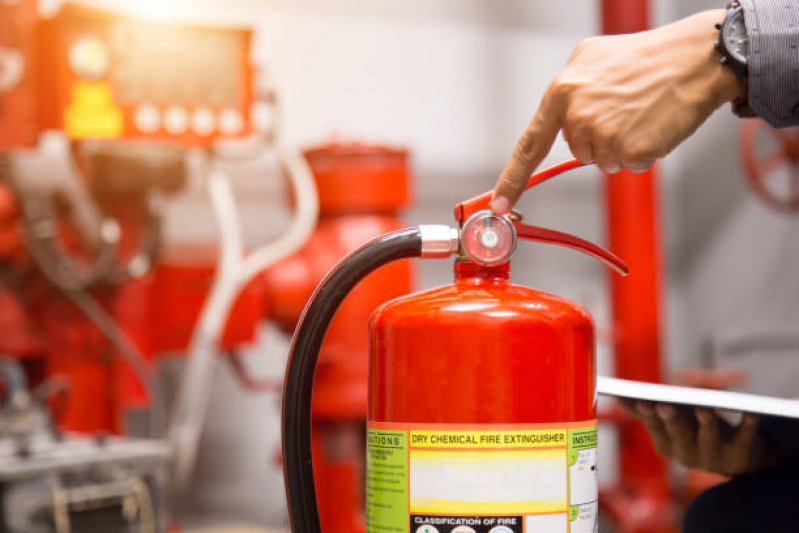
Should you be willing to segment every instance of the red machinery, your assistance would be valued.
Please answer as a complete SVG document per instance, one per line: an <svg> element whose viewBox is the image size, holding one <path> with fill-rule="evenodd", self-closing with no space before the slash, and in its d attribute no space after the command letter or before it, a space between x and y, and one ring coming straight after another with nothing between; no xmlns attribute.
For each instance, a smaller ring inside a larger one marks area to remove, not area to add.
<svg viewBox="0 0 799 533"><path fill-rule="evenodd" d="M287 333L292 333L314 288L348 251L378 235L396 230L404 226L398 212L409 203L410 170L407 151L356 144L332 144L309 150L305 154L315 177L319 192L320 216L317 228L307 243L298 253L269 270L266 279L271 318ZM406 261L383 267L348 296L333 321L324 345L316 380L313 411L314 423L314 454L321 515L326 532L355 533L365 530L363 503L363 456L367 393L367 319L374 309L387 300L407 294L412 290L414 279L413 266Z"/></svg>
<svg viewBox="0 0 799 533"><path fill-rule="evenodd" d="M249 51L251 32L245 29L191 26L137 20L67 3L54 18L40 21L36 62L40 129L61 129L72 139L112 139L162 141L193 146L209 146L218 139L244 136L252 132L249 117L251 98Z"/></svg>
<svg viewBox="0 0 799 533"><path fill-rule="evenodd" d="M751 189L766 205L780 212L793 213L799 211L799 128L777 129L760 120L748 120L743 123L741 130L741 150L743 163ZM771 147L765 156L760 155L759 140L770 140L776 147Z"/></svg>
<svg viewBox="0 0 799 533"><path fill-rule="evenodd" d="M34 145L38 136L38 129L35 124L36 108L34 79L31 67L35 51L35 35L34 30L37 20L37 5L34 0L15 2L3 2L0 6L0 149Z"/></svg>
<svg viewBox="0 0 799 533"><path fill-rule="evenodd" d="M314 371L327 327L339 304L359 281L378 268L408 257L446 258L460 251L455 267L456 283L387 302L370 319L366 500L368 530L424 533L520 533L525 531L596 532L598 517L596 469L596 394L593 321L588 311L573 302L509 283L509 262L518 238L570 247L599 259L623 274L627 266L608 251L573 236L525 224L487 211L490 192L457 205L455 214L460 230L441 226L419 226L383 235L353 252L332 271L315 292L296 331L284 387L283 456L293 532L300 533L327 531L317 512L311 456L311 402ZM574 160L536 174L527 187L580 165Z"/></svg>
<svg viewBox="0 0 799 533"><path fill-rule="evenodd" d="M180 190L185 180L184 147L208 147L220 139L242 137L253 133L249 117L252 100L249 60L250 29L179 25L137 20L67 3L52 19L38 19L35 0L0 4L0 149L5 149L8 162L37 144L40 132L50 129L62 130L72 143L72 155L95 204L104 215L116 219L122 232L116 255L104 272L79 288L99 299L104 309L150 361L157 353L184 351L213 276L215 257L213 249L201 255L160 261L160 216L153 197ZM17 273L4 279L14 290L0 295L4 321L0 325L0 351L26 358L33 378L60 374L76 385L60 422L65 428L82 431L126 432L128 413L148 408L148 398L128 364L119 362L114 348L72 303L37 274L47 271L49 261L31 260L31 239L23 246L19 230L20 213L29 213L32 203L42 201L55 213L48 222L62 233L58 247L50 243L51 256L83 265L92 254L93 246L81 246L81 236L61 221L52 198L35 198L19 194L19 186L12 196L4 191L2 243L3 258ZM263 292L257 281L241 296L223 343L227 349L251 340L264 310ZM4 166L10 175L19 174L11 163Z"/></svg>

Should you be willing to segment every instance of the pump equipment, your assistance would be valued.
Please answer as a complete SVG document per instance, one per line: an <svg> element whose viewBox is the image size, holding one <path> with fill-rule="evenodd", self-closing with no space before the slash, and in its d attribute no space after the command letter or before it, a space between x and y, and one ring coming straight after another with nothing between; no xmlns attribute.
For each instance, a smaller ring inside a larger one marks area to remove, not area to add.
<svg viewBox="0 0 799 533"><path fill-rule="evenodd" d="M455 255L455 283L390 301L377 309L370 318L366 496L366 530L370 532L447 533L596 532L598 516L596 465L596 376L593 321L586 308L562 298L510 283L510 259L519 238L569 247L597 258L624 275L628 267L611 252L574 236L521 223L519 214L497 215L488 210L489 192L456 205L457 229L444 226L421 226L388 233L355 250L329 273L311 297L295 333L285 379L282 430L284 472L293 533L317 533L321 531L313 472L311 436L311 403L314 374L325 333L340 303L360 280L384 265L404 258L445 258ZM576 161L568 161L532 175L527 188L582 165Z"/></svg>

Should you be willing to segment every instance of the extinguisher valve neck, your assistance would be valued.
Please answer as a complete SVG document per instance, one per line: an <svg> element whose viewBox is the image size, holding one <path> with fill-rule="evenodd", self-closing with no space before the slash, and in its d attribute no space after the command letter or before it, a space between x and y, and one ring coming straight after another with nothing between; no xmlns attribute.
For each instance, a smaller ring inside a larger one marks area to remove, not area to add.
<svg viewBox="0 0 799 533"><path fill-rule="evenodd" d="M459 251L459 233L457 229L444 225L420 225L419 227L422 243L421 258L447 258Z"/></svg>

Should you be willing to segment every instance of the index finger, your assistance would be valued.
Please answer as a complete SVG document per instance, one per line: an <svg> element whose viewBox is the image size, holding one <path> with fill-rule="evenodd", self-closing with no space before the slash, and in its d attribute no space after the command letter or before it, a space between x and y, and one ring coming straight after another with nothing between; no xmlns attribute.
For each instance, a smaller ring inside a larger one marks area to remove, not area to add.
<svg viewBox="0 0 799 533"><path fill-rule="evenodd" d="M495 212L501 214L509 212L519 199L530 176L540 164L549 152L561 127L561 119L563 104L562 99L556 98L551 87L544 96L535 115L518 141L510 159L495 185L490 208Z"/></svg>

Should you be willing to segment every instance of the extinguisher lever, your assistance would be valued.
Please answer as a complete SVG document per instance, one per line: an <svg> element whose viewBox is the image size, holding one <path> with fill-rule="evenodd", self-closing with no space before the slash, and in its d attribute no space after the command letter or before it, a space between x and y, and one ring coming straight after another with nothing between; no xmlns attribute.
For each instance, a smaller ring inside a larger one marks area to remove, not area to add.
<svg viewBox="0 0 799 533"><path fill-rule="evenodd" d="M489 208L492 192L489 191L457 204L454 210L455 220L461 225L474 214L478 212ZM525 190L529 189L543 182L568 171L586 165L578 160L568 160L537 172L532 175L525 186Z"/></svg>
<svg viewBox="0 0 799 533"><path fill-rule="evenodd" d="M629 268L627 264L615 254L608 250L591 242L570 234L546 228L524 224L517 222L515 226L518 238L538 242L557 245L573 249L582 252L595 258L601 261L618 273L622 275L629 275Z"/></svg>
<svg viewBox="0 0 799 533"><path fill-rule="evenodd" d="M457 204L454 210L455 219L461 227L464 253L471 259L481 264L496 264L508 260L514 249L517 238L567 247L584 253L601 261L621 275L628 275L629 269L625 262L608 250L576 236L546 228L522 224L518 212L516 217L494 214L488 209L492 194L490 191ZM532 174L524 189L530 188L556 176L585 165L577 160L569 160Z"/></svg>

